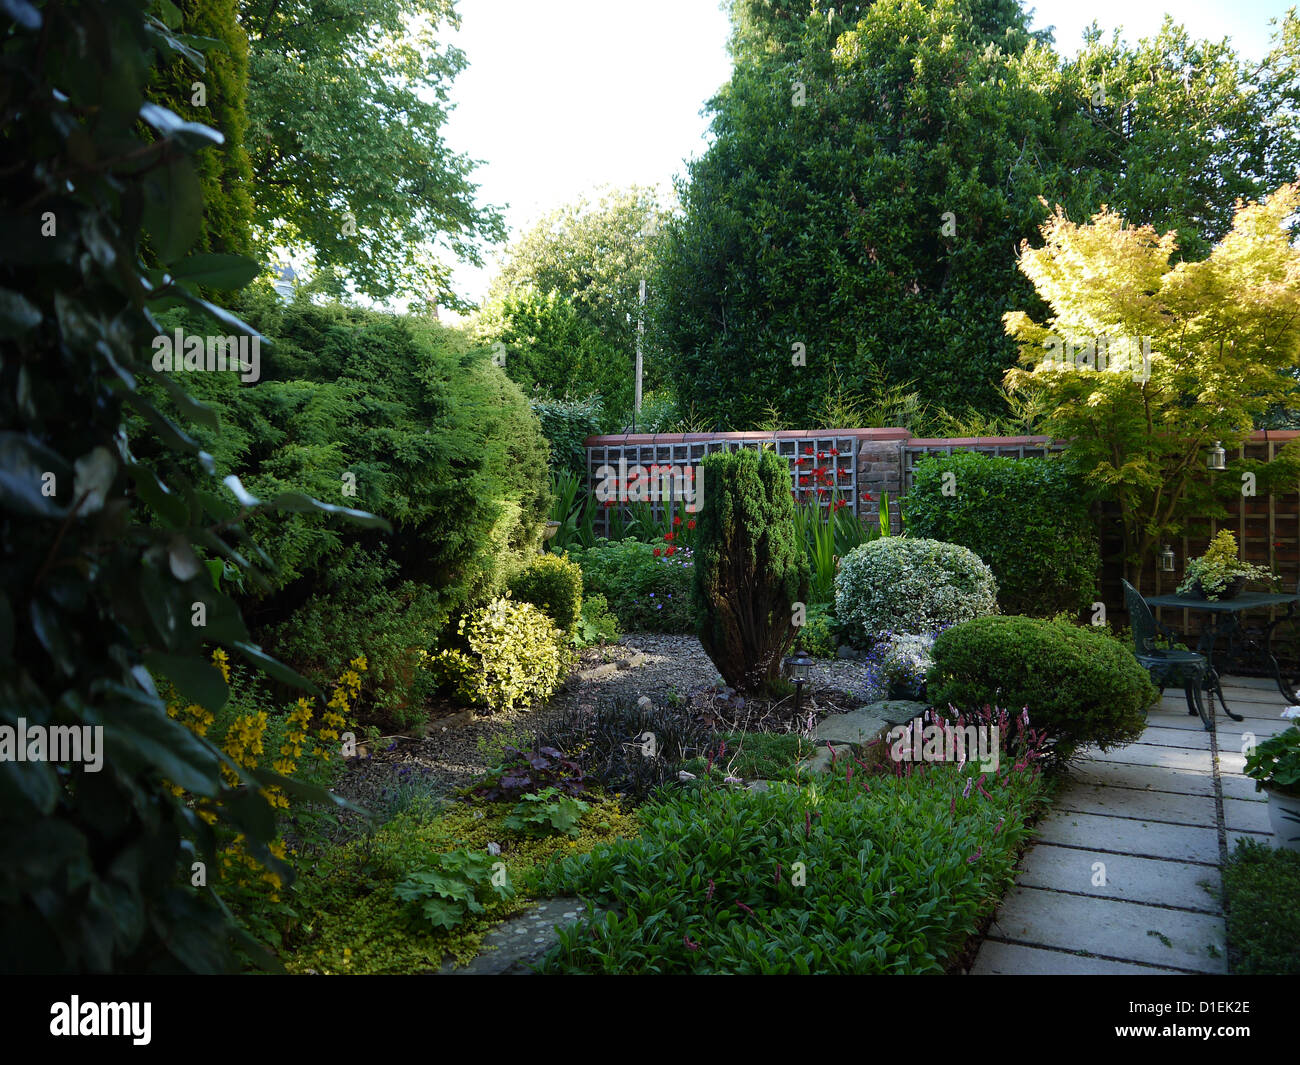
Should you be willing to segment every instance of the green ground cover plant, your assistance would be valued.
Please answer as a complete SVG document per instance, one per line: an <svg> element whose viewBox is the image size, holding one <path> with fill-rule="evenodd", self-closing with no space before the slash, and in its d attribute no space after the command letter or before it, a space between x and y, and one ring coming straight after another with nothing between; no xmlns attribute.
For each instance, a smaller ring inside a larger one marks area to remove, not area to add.
<svg viewBox="0 0 1300 1065"><path fill-rule="evenodd" d="M1275 849L1257 841L1242 839L1222 870L1230 965L1233 972L1239 974L1300 975L1300 852Z"/></svg>
<svg viewBox="0 0 1300 1065"><path fill-rule="evenodd" d="M815 784L776 784L763 794L710 786L688 788L640 808L641 835L559 862L543 876L546 890L581 894L606 912L581 932L566 931L546 971L631 974L704 973L942 973L953 962L1014 877L1014 862L1043 799L1042 780L1032 768L1012 769L1010 759L997 776L981 777L976 769L939 764L904 776L848 768Z"/></svg>

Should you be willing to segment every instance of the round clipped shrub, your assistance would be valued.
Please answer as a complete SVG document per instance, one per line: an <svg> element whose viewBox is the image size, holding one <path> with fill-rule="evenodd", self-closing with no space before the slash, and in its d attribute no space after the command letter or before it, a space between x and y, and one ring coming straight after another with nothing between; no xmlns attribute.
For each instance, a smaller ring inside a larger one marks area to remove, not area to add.
<svg viewBox="0 0 1300 1065"><path fill-rule="evenodd" d="M460 701L492 711L511 710L551 696L566 676L569 660L564 635L543 612L531 604L500 598L461 618L457 629L466 647L445 649L432 658L433 671Z"/></svg>
<svg viewBox="0 0 1300 1065"><path fill-rule="evenodd" d="M838 645L835 628L835 621L822 604L812 604L808 606L805 624L799 630L796 645L815 658L835 658Z"/></svg>
<svg viewBox="0 0 1300 1065"><path fill-rule="evenodd" d="M1143 731L1146 711L1159 694L1127 645L1099 627L1081 627L1064 618L1045 620L1017 616L998 616L973 619L940 633L932 649L933 664L927 677L929 700L937 706L951 705L959 710L995 706L1017 713L1027 708L1030 726L1045 732L1050 746L1046 764L1062 766L1082 744L1095 744L1103 750L1135 741Z"/></svg>
<svg viewBox="0 0 1300 1065"><path fill-rule="evenodd" d="M863 647L886 635L896 633L931 634L946 626L997 612L997 584L989 567L969 549L940 541L905 537L885 537L856 547L843 558L835 583L835 612L849 641Z"/></svg>
<svg viewBox="0 0 1300 1065"><path fill-rule="evenodd" d="M571 631L581 613L583 593L583 574L581 568L565 555L547 553L534 556L510 581L508 586L512 596L518 601L530 603L545 612L562 631Z"/></svg>
<svg viewBox="0 0 1300 1065"><path fill-rule="evenodd" d="M1049 617L1059 612L1079 612L1095 599L1100 558L1097 531L1077 479L1062 461L1037 458L1014 459L961 451L951 455L932 455L917 464L906 500L905 515L909 532L920 537L930 537L968 547L988 563L998 582L1000 607L1004 613Z"/></svg>

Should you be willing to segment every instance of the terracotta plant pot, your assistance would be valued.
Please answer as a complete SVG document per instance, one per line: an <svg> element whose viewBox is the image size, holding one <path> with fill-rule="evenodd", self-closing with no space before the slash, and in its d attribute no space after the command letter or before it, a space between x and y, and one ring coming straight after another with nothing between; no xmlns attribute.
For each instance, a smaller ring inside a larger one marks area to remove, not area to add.
<svg viewBox="0 0 1300 1065"><path fill-rule="evenodd" d="M1282 849L1300 851L1300 795L1289 794L1266 786L1264 790L1268 797L1268 812L1276 846Z"/></svg>

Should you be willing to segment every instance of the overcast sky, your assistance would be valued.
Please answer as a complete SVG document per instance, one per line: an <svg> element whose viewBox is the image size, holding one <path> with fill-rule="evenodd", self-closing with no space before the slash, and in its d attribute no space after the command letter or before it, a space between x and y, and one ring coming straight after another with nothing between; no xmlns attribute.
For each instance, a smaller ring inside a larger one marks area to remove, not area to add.
<svg viewBox="0 0 1300 1065"><path fill-rule="evenodd" d="M705 102L729 76L727 17L716 0L459 0L463 26L456 39L471 64L454 85L455 108L445 133L450 147L484 162L477 172L483 201L502 207L513 236L545 213L601 185L650 184L669 188L685 160L703 151L706 120L700 113ZM1255 58L1266 53L1270 18L1281 16L1296 0L1040 0L1034 7L1034 28L1054 26L1058 51L1076 52L1084 27L1095 19L1106 31L1119 26L1130 41L1157 31L1167 9L1197 37L1231 37L1237 49ZM471 300L480 300L496 267L490 258L484 271L462 266L455 273L456 289Z"/></svg>

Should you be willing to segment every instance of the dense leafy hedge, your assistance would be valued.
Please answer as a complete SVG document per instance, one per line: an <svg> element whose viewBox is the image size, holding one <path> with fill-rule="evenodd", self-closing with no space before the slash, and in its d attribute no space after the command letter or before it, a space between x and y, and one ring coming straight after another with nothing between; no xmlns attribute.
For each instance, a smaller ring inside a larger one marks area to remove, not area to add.
<svg viewBox="0 0 1300 1065"><path fill-rule="evenodd" d="M1068 760L1082 744L1095 744L1103 750L1135 741L1145 726L1145 712L1159 696L1145 671L1137 662L1130 648L1101 628L1077 626L1066 619L1043 620L1013 616L980 617L941 632L932 647L933 665L928 675L928 697L935 705L969 709L992 705L1007 707L1014 713L1027 708L1031 727L1045 731L1052 744L1050 761L1058 766Z"/></svg>
<svg viewBox="0 0 1300 1065"><path fill-rule="evenodd" d="M990 570L976 554L961 546L938 541L908 537L884 537L853 549L843 558L835 582L835 613L851 642L864 647L889 634L932 634L947 625L997 611L996 582Z"/></svg>
<svg viewBox="0 0 1300 1065"><path fill-rule="evenodd" d="M959 544L970 549L988 564L998 582L998 600L1003 613L1050 617L1063 611L1078 612L1095 599L1100 556L1096 527L1083 500L1081 486L1063 462L1036 458L1016 459L959 452L949 456L932 455L917 464L904 512L909 534ZM951 485L952 494L944 494L945 483Z"/></svg>
<svg viewBox="0 0 1300 1065"><path fill-rule="evenodd" d="M201 184L192 155L218 145L220 136L144 99L154 66L198 55L140 0L6 5L0 78L5 117L0 126L0 337L0 719L2 724L102 729L102 765L0 760L0 972L41 973L217 971L233 967L234 927L217 885L218 851L235 836L251 867L287 886L293 871L276 853L275 773L232 762L209 739L171 715L159 688L168 684L209 721L226 705L230 693L213 646L291 683L299 680L257 646L228 590L267 581L267 561L246 538L245 518L268 528L267 510L321 510L303 494L259 502L232 478L223 483L188 426L218 442L214 418L184 394L199 378L234 378L227 372L166 377L152 363L159 310L182 303L199 311L198 335L249 335L244 323L195 294L196 284L237 289L257 272L256 264L231 256L189 256L204 219ZM147 272L140 266L147 247L166 269ZM196 860L210 872L204 887L193 885ZM163 388L171 398L172 419L154 401ZM335 802L327 792L308 790L321 803ZM209 566L226 575L215 589Z"/></svg>
<svg viewBox="0 0 1300 1065"><path fill-rule="evenodd" d="M813 788L776 783L762 794L707 785L640 808L641 835L563 862L544 882L549 891L582 894L605 911L590 929L562 931L560 952L547 965L551 972L618 973L944 973L1014 877L1014 864L1041 796L1042 780L1031 771L1011 772L971 789L972 765L963 773L947 763L907 776L835 775ZM794 883L802 868L806 882Z"/></svg>
<svg viewBox="0 0 1300 1065"><path fill-rule="evenodd" d="M600 541L591 549L570 549L570 557L582 567L585 591L604 595L624 631L687 633L696 631L691 601L692 561L684 550L671 557L655 555L655 546L632 539L613 542Z"/></svg>
<svg viewBox="0 0 1300 1065"><path fill-rule="evenodd" d="M549 464L552 471L567 471L585 481L587 469L585 438L599 434L604 405L597 397L581 400L533 400L530 407L540 422L542 434L549 443Z"/></svg>
<svg viewBox="0 0 1300 1065"><path fill-rule="evenodd" d="M501 592L508 574L535 554L549 505L544 440L519 388L461 335L427 320L299 300L288 306L266 293L247 299L244 312L274 343L262 346L260 380L246 384L229 374L194 374L193 390L217 412L222 431L200 428L196 434L221 471L237 473L253 493L308 492L338 504L380 509L394 522L394 536L342 530L309 513L273 526L255 519L249 527L280 568L270 591L259 596L252 610L259 632L314 677L329 677L353 654L366 653L375 664L372 713L404 724L419 717L423 682L411 662L453 617ZM193 327L190 316L175 312L164 316L165 328ZM323 643L321 632L342 637L338 643Z"/></svg>

